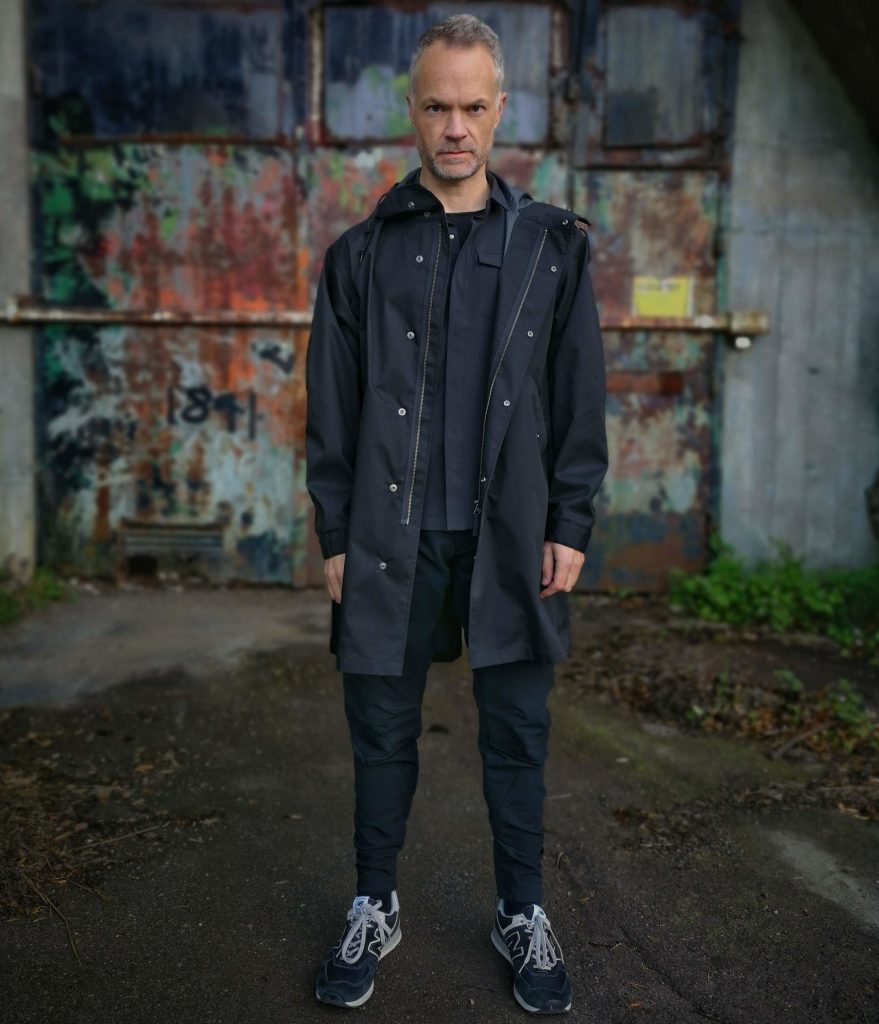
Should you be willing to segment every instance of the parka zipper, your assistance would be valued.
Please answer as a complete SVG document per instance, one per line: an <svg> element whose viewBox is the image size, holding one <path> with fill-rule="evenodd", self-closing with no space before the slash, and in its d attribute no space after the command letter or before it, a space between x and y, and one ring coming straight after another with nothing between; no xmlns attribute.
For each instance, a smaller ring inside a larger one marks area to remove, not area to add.
<svg viewBox="0 0 879 1024"><path fill-rule="evenodd" d="M438 233L438 242L436 259L434 266L428 305L427 325L425 337L424 357L422 367L422 381L417 418L415 445L410 486L406 509L406 514L403 524L408 525L410 520L416 473L423 403L426 385L426 369L429 347L432 311L436 277L442 249L442 224L437 221Z"/></svg>
<svg viewBox="0 0 879 1024"><path fill-rule="evenodd" d="M527 298L539 261L548 231L545 227L534 263L523 294L518 306L515 317L507 336L496 367L491 380L484 412L477 484L477 496L474 500L474 507L473 511L475 532L476 517L480 514L480 509L484 447L488 411L495 382L508 346L519 319L522 308Z"/></svg>

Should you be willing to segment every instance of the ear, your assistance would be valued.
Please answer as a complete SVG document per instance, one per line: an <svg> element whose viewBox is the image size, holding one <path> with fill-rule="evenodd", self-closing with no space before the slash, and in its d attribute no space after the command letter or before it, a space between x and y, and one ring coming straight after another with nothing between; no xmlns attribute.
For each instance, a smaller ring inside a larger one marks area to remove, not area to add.
<svg viewBox="0 0 879 1024"><path fill-rule="evenodd" d="M496 112L494 125L496 128L500 121L502 112L504 108L507 96L507 92L502 92L500 95Z"/></svg>
<svg viewBox="0 0 879 1024"><path fill-rule="evenodd" d="M413 100L411 96L407 92L406 98L408 115L410 121L414 126L414 119Z"/></svg>

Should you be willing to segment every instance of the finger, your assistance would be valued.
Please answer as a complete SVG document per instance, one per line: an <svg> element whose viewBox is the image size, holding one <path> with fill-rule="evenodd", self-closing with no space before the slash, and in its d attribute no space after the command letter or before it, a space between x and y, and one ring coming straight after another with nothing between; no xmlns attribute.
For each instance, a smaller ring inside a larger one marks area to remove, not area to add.
<svg viewBox="0 0 879 1024"><path fill-rule="evenodd" d="M336 577L329 565L325 565L325 580L328 592L333 601L339 602L339 590Z"/></svg>
<svg viewBox="0 0 879 1024"><path fill-rule="evenodd" d="M564 553L556 560L555 573L553 584L554 587L553 592L568 591L572 583L572 572L574 572L573 579L576 579L576 574L574 569L575 561L569 554Z"/></svg>
<svg viewBox="0 0 879 1024"><path fill-rule="evenodd" d="M541 582L544 587L552 581L554 566L554 559L551 544L547 543L544 545L543 552L541 578Z"/></svg>
<svg viewBox="0 0 879 1024"><path fill-rule="evenodd" d="M554 566L554 573L546 589L542 592L544 596L550 596L558 592L562 589L563 571L563 565L560 561L556 560Z"/></svg>
<svg viewBox="0 0 879 1024"><path fill-rule="evenodd" d="M582 565L577 559L572 559L572 560L569 566L564 588L568 591L571 591L575 585Z"/></svg>

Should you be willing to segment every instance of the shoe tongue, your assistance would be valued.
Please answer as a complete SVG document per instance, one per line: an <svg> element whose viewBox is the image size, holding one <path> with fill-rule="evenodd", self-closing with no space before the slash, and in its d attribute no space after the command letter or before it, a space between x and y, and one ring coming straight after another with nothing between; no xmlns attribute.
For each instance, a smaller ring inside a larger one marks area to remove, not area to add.
<svg viewBox="0 0 879 1024"><path fill-rule="evenodd" d="M523 915L527 920L531 920L535 913L535 905L531 903L525 904L521 904L521 910L510 910L508 905L505 901L504 905L504 909L506 916L515 916L519 914Z"/></svg>

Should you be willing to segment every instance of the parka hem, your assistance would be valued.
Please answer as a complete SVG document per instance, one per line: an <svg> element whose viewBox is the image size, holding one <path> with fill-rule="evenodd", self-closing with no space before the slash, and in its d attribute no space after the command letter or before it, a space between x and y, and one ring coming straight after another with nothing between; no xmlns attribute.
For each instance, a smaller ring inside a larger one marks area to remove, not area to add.
<svg viewBox="0 0 879 1024"><path fill-rule="evenodd" d="M477 659L468 658L469 667L473 669L489 667L516 661L529 660L541 663L558 663L570 655L570 643L553 649L540 648L524 645L510 646L482 653ZM352 659L336 654L337 671L354 674L398 676L402 674L402 662L392 663L385 660L361 659ZM432 662L453 660L448 658L434 657ZM463 650L459 657L465 656Z"/></svg>

